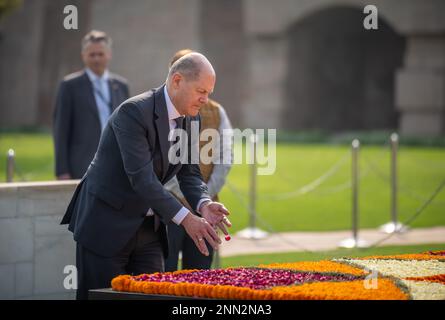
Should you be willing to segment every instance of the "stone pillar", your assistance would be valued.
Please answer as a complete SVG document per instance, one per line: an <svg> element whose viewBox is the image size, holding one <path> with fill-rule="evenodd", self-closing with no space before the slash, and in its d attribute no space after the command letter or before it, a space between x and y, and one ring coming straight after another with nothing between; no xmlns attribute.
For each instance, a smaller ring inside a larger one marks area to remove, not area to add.
<svg viewBox="0 0 445 320"><path fill-rule="evenodd" d="M436 136L445 134L445 35L433 35L418 35L407 37L407 44L404 68L398 71L396 78L396 103L397 109L401 112L399 126L401 134L417 136L421 135L426 136Z"/></svg>
<svg viewBox="0 0 445 320"><path fill-rule="evenodd" d="M272 35L253 37L250 40L248 52L249 57L248 74L249 81L247 85L247 98L243 110L243 119L247 127L252 128L280 128L280 118L285 106L285 99L284 95L287 67L288 42L284 34L279 35Z"/></svg>

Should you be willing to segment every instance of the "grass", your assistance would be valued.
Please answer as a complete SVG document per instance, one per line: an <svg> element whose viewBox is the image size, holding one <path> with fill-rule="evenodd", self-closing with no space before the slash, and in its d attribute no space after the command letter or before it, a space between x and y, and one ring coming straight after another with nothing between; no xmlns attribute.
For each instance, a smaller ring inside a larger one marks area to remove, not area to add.
<svg viewBox="0 0 445 320"><path fill-rule="evenodd" d="M383 130L349 131L335 134L319 130L315 130L296 132L281 130L277 134L277 140L280 142L288 142L304 144L309 143L338 144L349 145L353 139L359 139L363 144L370 145L383 145L388 141L388 137L394 132L389 130ZM445 136L427 137L420 137L405 135L401 135L399 140L401 145L408 146L414 146L445 147Z"/></svg>
<svg viewBox="0 0 445 320"><path fill-rule="evenodd" d="M390 255L395 254L418 253L428 251L445 250L445 244L426 244L422 245L396 246L385 246L376 248L362 249L343 249L321 252L296 252L272 254L248 255L225 257L221 258L221 268L240 266L255 266L262 264L278 263L304 261L316 261L344 257L363 257L373 255Z"/></svg>
<svg viewBox="0 0 445 320"><path fill-rule="evenodd" d="M52 139L49 133L39 132L37 133L0 133L0 181L4 182L6 179L6 155L9 148L14 149L16 157L16 164L17 168L14 181L39 181L54 180L54 152Z"/></svg>
<svg viewBox="0 0 445 320"><path fill-rule="evenodd" d="M257 226L272 231L323 231L349 229L351 225L351 190L349 186L351 166L348 146L309 144L302 145L288 144L280 144L277 149L277 166L275 174L270 176L258 176L257 183L258 194L257 211L258 215ZM398 202L399 220L404 221L410 218L445 178L445 148L435 148L401 147L399 153L399 191ZM390 151L382 147L364 145L360 153L360 168L361 176L359 190L359 228L376 228L390 220L390 192L389 173ZM235 165L228 176L228 183L221 193L221 200L227 204L232 213L233 231L246 227L249 220L247 207L249 186L249 171L246 165ZM426 227L440 225L445 225L445 189L434 200L413 223L412 227ZM294 192L294 196L286 198L281 196L297 191L319 178L342 159L345 163L339 167L337 171L311 192L301 194Z"/></svg>
<svg viewBox="0 0 445 320"><path fill-rule="evenodd" d="M283 142L278 144L276 170L274 175L258 176L257 227L276 232L291 231L324 231L349 229L351 225L350 152L349 146L344 144L300 144ZM401 145L399 152L399 188L398 203L399 219L403 222L410 218L445 178L445 147L407 146ZM389 173L390 151L382 146L363 144L360 153L360 169L361 175L359 193L359 228L376 228L390 220L390 192ZM29 181L46 180L53 180L54 157L53 144L50 134L42 132L26 133L2 132L0 136L0 181L5 181L6 150L11 147L15 149L18 167L20 171L19 178ZM249 167L245 165L234 165L228 177L228 183L220 194L220 200L231 210L232 233L247 227L249 219L248 209L249 189ZM434 200L412 224L412 227L427 227L445 225L445 190L442 190ZM338 169L316 188L302 194L301 189L322 176L343 159Z"/></svg>

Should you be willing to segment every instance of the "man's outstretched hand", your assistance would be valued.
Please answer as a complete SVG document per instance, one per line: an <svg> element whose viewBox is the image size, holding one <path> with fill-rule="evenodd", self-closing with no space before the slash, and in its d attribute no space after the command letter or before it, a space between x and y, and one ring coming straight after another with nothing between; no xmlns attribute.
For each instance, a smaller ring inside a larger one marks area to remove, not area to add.
<svg viewBox="0 0 445 320"><path fill-rule="evenodd" d="M217 227L228 237L228 232L226 227L231 227L231 223L227 217L230 214L223 204L216 202L208 201L201 205L200 210L202 218L190 213L188 213L181 223L190 237L192 238L195 244L202 254L208 256L209 254L205 241L206 240L216 251L221 241L216 231Z"/></svg>
<svg viewBox="0 0 445 320"><path fill-rule="evenodd" d="M197 216L189 212L183 220L181 224L182 224L188 234L194 242L197 247L203 255L208 256L209 254L205 241L206 240L216 251L221 241L218 235L213 227L208 223L206 219Z"/></svg>
<svg viewBox="0 0 445 320"><path fill-rule="evenodd" d="M226 217L230 214L224 205L218 202L208 201L201 205L200 210L202 217L206 219L214 228L219 228L227 237L228 233L226 227L231 227L231 221Z"/></svg>

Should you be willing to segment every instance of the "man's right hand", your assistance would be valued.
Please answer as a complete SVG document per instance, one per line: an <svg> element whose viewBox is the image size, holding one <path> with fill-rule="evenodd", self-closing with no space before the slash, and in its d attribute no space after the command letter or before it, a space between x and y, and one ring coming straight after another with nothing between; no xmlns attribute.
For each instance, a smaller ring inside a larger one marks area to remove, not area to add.
<svg viewBox="0 0 445 320"><path fill-rule="evenodd" d="M203 218L201 218L189 212L183 220L181 224L182 224L188 234L194 242L197 247L203 255L208 256L209 254L205 241L206 240L216 251L218 248L218 244L221 244L221 241L218 235L212 226Z"/></svg>
<svg viewBox="0 0 445 320"><path fill-rule="evenodd" d="M71 175L68 173L64 174L62 174L58 176L57 175L57 180L69 180L71 179Z"/></svg>

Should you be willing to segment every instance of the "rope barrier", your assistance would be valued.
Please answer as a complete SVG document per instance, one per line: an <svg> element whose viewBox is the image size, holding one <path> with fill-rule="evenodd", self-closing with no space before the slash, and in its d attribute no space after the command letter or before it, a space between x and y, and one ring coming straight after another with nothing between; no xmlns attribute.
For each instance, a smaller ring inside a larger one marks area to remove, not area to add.
<svg viewBox="0 0 445 320"><path fill-rule="evenodd" d="M406 226L410 226L412 222L420 216L420 215L428 206L440 192L445 186L445 179L444 179L435 190L431 195L416 211L414 215L413 215L403 223ZM394 232L372 244L367 248L363 249L366 250L376 247L377 246L386 241L399 232Z"/></svg>
<svg viewBox="0 0 445 320"><path fill-rule="evenodd" d="M387 183L390 183L390 178L383 172L379 169L377 165L365 157L364 160L370 170L372 170L376 175L378 177L383 181ZM405 186L400 185L400 182L398 186L399 191L403 193L407 196L411 198L415 198L416 200L423 201L427 201L427 198L418 194ZM445 205L445 203L440 201L436 203L439 204Z"/></svg>
<svg viewBox="0 0 445 320"><path fill-rule="evenodd" d="M271 195L267 195L259 196L259 200L268 201L266 200L272 201L285 200L299 196L301 196L313 191L326 181L329 178L335 174L345 164L348 159L349 153L347 153L332 166L329 170L319 177L311 182L295 190L289 192Z"/></svg>
<svg viewBox="0 0 445 320"><path fill-rule="evenodd" d="M257 218L260 224L271 234L277 235L278 236L285 242L295 247L299 247L299 249L305 252L313 252L308 249L307 249L300 245L286 238L280 233L278 232L258 214L258 210L257 212ZM227 180L226 185L229 189L236 197L242 206L249 212L250 208L250 207L246 201L239 195L241 194L237 188L228 181Z"/></svg>
<svg viewBox="0 0 445 320"><path fill-rule="evenodd" d="M258 196L258 200L263 201L273 201L288 200L288 199L304 195L310 193L314 193L318 195L327 195L340 192L350 188L352 184L351 180L345 182L331 187L327 187L328 191L315 192L315 190L336 173L340 170L340 169L347 161L349 157L349 151L347 151L344 156L337 161L332 167L319 177L311 182L301 187L292 191L277 194L261 195ZM378 157L378 160L381 160L387 151L388 142L383 144L382 149ZM360 180L367 176L370 171L368 167L363 173L360 173L359 180ZM287 182L291 182L288 177L284 176L278 171L276 174L282 179Z"/></svg>
<svg viewBox="0 0 445 320"><path fill-rule="evenodd" d="M269 232L279 237L285 242L298 249L307 253L316 253L322 254L327 251L313 251L306 248L300 244L286 238L282 233L278 232L268 223L260 216L258 214L258 219L261 225ZM445 186L445 178L441 183L430 196L416 211L411 217L404 222L404 225L410 226L413 221L419 217L422 212L426 209ZM398 232L394 232L375 242L368 247L359 249L364 251L376 247L389 239L394 236ZM242 205L249 210L249 208L241 197L239 191L231 183L227 182L226 184L231 191L235 194Z"/></svg>

